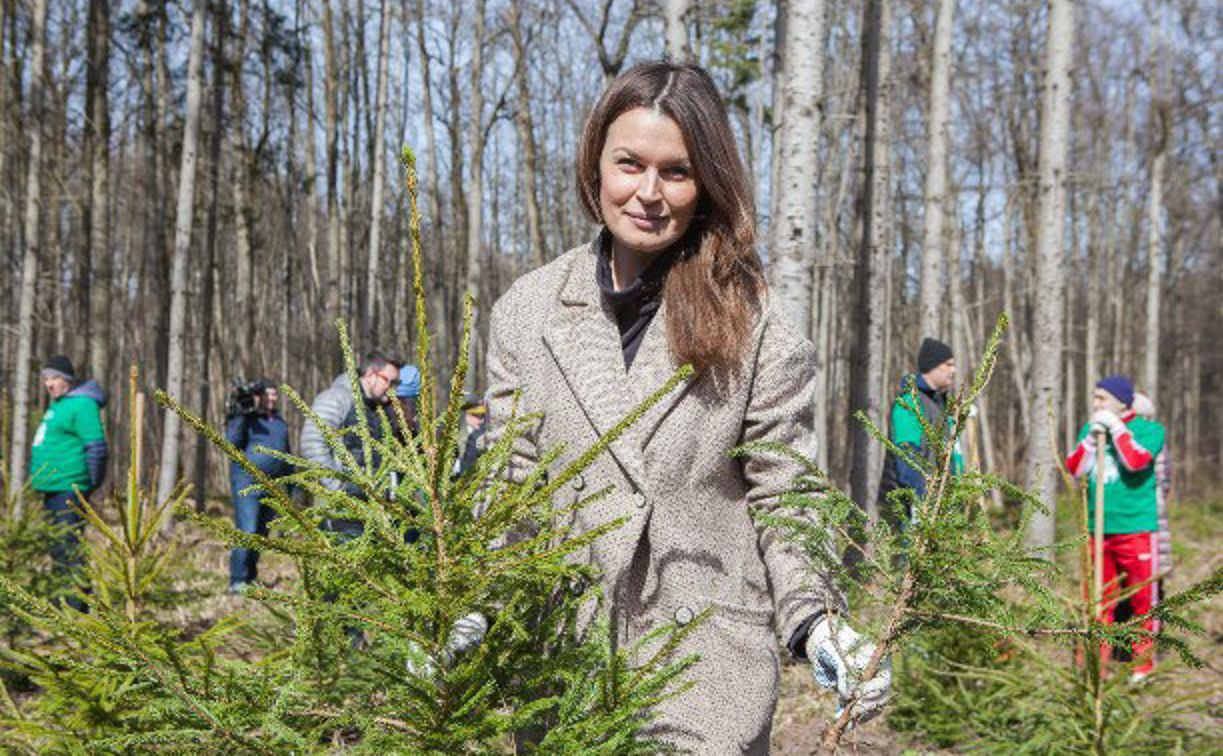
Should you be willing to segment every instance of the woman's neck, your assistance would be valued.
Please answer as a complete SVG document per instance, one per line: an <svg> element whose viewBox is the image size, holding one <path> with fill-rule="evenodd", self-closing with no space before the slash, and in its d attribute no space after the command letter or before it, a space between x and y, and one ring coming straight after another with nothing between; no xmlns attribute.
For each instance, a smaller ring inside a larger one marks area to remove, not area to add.
<svg viewBox="0 0 1223 756"><path fill-rule="evenodd" d="M626 248L613 238L611 246L611 267L613 287L615 291L620 291L626 288L638 279L660 253L645 253Z"/></svg>

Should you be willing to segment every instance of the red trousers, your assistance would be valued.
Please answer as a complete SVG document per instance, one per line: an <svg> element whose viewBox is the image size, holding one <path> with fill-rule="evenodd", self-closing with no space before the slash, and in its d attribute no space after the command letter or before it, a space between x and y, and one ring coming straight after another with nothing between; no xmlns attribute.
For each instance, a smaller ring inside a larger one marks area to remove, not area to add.
<svg viewBox="0 0 1223 756"><path fill-rule="evenodd" d="M1158 574L1158 532L1139 532L1137 533L1105 535L1103 554L1103 581L1105 586L1101 619L1104 623L1113 623L1117 597L1123 588L1141 587L1128 598L1135 616L1146 615L1158 602L1158 585L1155 578ZM1134 672L1150 672L1154 667L1154 659L1151 651L1154 641L1149 637L1138 640L1133 646ZM1143 628L1152 634L1158 632L1158 620L1149 619L1143 622ZM1095 549L1093 540L1091 551L1094 562Z"/></svg>

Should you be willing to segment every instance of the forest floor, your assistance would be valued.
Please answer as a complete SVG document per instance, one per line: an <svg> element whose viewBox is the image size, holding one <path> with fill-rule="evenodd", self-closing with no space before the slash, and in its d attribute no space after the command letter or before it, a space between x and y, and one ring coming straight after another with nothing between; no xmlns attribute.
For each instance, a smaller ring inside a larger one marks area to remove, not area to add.
<svg viewBox="0 0 1223 756"><path fill-rule="evenodd" d="M177 621L190 632L204 630L223 616L236 613L257 626L266 611L256 600L225 594L229 552L194 528L179 528L184 582L203 595L199 602L175 610ZM772 739L772 752L780 756L806 756L817 753L821 731L833 715L836 697L816 686L808 664L788 660L783 663L781 688ZM1223 602L1219 597L1197 608L1192 616L1206 631L1191 639L1191 647L1207 664L1201 669L1188 669L1172 659L1165 666L1165 674L1177 675L1175 689L1202 696L1206 703L1194 717L1193 728L1223 733ZM1219 526L1223 519L1223 496L1212 496L1187 503L1172 513L1176 570L1168 577L1166 589L1170 595L1207 576L1223 562L1223 552L1219 548ZM913 756L952 753L956 751L933 748L910 735L892 730L884 715L844 737L845 753ZM259 563L260 582L284 589L295 579L294 568L288 560L271 554ZM207 510L215 517L229 516L228 502L210 499ZM230 647L230 651L245 655L244 649Z"/></svg>

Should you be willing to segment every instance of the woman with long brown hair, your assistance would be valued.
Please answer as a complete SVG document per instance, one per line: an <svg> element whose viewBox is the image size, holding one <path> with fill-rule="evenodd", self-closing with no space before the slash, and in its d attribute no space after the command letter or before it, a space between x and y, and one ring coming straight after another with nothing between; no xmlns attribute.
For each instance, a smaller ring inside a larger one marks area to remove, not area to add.
<svg viewBox="0 0 1223 756"><path fill-rule="evenodd" d="M810 457L813 453L814 352L812 345L769 308L763 267L756 253L753 194L721 99L708 73L696 66L661 62L637 65L613 81L587 120L577 159L577 187L582 208L601 229L596 238L519 279L493 308L488 362L490 426L494 440L505 425L519 391L518 411L542 417L532 433L518 440L510 474L525 475L544 450L564 446L558 469L590 446L667 380L680 365L691 364L696 373L649 410L573 483L573 498L610 486L611 493L577 512L573 525L578 533L622 517L629 520L578 555L598 567L613 637L625 649L662 623L686 624L708 609L712 616L687 635L678 654L697 653L701 659L687 675L695 686L661 705L654 732L675 745L700 753L766 752L779 678L778 635L799 658L813 657L818 678L851 695L850 668L861 668L871 649L837 618L845 606L835 586L812 571L801 551L752 519L751 509L772 507L801 469L781 455L730 456L730 450L752 441L782 442ZM888 679L882 675L855 692L863 715L877 711L887 693Z"/></svg>

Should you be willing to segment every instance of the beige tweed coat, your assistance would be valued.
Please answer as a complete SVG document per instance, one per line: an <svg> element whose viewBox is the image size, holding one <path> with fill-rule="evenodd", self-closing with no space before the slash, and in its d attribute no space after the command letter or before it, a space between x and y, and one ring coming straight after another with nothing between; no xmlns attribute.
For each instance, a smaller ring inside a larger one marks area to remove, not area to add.
<svg viewBox="0 0 1223 756"><path fill-rule="evenodd" d="M736 460L727 453L736 446L758 440L783 441L809 456L814 452L812 398L815 358L812 345L769 310L753 332L743 372L719 391L706 377L688 381L666 396L571 484L573 499L611 485L612 493L578 512L575 524L580 531L627 515L628 523L597 541L581 558L599 567L615 638L625 648L651 629L667 622L685 623L709 608L713 615L688 636L679 654L698 653L701 660L687 673L696 686L662 705L658 728L665 739L698 754L766 753L779 682L779 636L784 642L810 613L843 601L829 582L813 574L804 556L770 529L756 527L748 508L770 506L799 472L794 462L771 454ZM665 302L649 326L631 369L626 372L615 315L603 305L596 279L596 246L587 244L520 278L493 308L488 360L490 432L494 440L510 415L514 392L521 391L519 412L543 415L535 433L518 441L513 466L518 474L532 467L542 451L565 445L557 470L582 452L671 377L676 368L667 347Z"/></svg>

